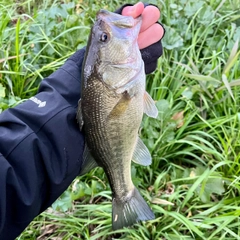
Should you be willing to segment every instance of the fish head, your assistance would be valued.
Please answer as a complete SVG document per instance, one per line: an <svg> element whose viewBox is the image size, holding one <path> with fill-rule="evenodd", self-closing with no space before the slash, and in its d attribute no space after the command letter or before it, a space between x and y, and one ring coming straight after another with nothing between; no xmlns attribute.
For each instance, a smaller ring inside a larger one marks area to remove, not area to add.
<svg viewBox="0 0 240 240"><path fill-rule="evenodd" d="M96 20L91 30L86 52L84 64L84 78L85 80L94 75L96 80L97 79L104 82L110 88L116 89L125 85L144 67L137 41L142 21L142 17L134 18L130 16L124 16L104 10L100 10L97 14Z"/></svg>

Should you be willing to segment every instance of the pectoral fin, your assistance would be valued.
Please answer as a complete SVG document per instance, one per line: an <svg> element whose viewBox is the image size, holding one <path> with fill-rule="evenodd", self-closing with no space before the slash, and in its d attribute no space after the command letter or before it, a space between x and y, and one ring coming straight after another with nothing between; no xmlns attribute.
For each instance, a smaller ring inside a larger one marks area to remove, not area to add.
<svg viewBox="0 0 240 240"><path fill-rule="evenodd" d="M158 114L158 110L155 104L153 99L151 97L146 91L144 94L144 113L148 115L149 117L156 118Z"/></svg>
<svg viewBox="0 0 240 240"><path fill-rule="evenodd" d="M124 92L123 94L122 92L122 96L121 98L118 102L114 107L110 113L109 116L110 120L112 118L115 118L121 116L123 114L124 114L128 107L131 100L131 98L128 93L129 92Z"/></svg>
<svg viewBox="0 0 240 240"><path fill-rule="evenodd" d="M151 156L149 151L143 142L140 138L138 138L136 146L133 154L133 158L132 161L138 164L145 166L147 166L151 164L152 160Z"/></svg>
<svg viewBox="0 0 240 240"><path fill-rule="evenodd" d="M83 161L82 168L79 175L83 175L85 174L94 168L98 166L97 162L95 160L91 154L86 144L85 145L83 155Z"/></svg>

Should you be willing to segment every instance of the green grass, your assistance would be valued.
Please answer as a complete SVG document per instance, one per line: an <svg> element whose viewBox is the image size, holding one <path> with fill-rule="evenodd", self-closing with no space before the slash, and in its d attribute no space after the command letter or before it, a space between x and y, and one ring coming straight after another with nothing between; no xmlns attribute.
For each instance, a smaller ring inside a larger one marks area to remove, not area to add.
<svg viewBox="0 0 240 240"><path fill-rule="evenodd" d="M130 228L111 232L111 192L102 169L95 169L81 178L77 178L65 193L50 208L35 219L18 239L77 239L165 239L174 240L207 239L240 239L240 176L240 58L240 5L239 0L180 0L150 1L161 7L161 20L167 30L163 42L165 48L163 57L159 60L157 70L147 77L147 89L156 101L159 112L158 120L144 117L141 130L141 137L150 150L154 160L150 168L133 165L132 172L134 182L153 209L156 216L155 220L137 224ZM40 81L60 66L73 52L86 44L87 36L97 10L103 7L113 11L125 1L93 1L67 2L41 0L37 2L30 0L26 2L20 1L15 5L0 0L0 112L15 105L36 93Z"/></svg>

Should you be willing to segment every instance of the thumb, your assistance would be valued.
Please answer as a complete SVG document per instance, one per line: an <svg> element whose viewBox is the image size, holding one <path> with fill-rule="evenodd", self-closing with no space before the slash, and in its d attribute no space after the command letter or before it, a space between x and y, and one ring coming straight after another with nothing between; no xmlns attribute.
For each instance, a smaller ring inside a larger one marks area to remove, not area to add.
<svg viewBox="0 0 240 240"><path fill-rule="evenodd" d="M123 8L122 13L122 15L127 16L133 16L131 17L136 18L140 15L141 15L144 9L144 4L141 2L139 2L133 6L125 6L127 7Z"/></svg>

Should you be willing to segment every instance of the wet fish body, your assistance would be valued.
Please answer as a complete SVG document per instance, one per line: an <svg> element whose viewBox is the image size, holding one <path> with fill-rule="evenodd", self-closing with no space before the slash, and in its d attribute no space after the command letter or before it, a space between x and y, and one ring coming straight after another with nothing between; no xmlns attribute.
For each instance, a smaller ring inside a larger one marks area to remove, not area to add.
<svg viewBox="0 0 240 240"><path fill-rule="evenodd" d="M108 178L112 191L112 202L113 206L112 217L112 223L113 229L118 229L125 226L129 226L140 220L145 220L154 219L154 214L133 184L131 177L131 161L144 165L149 165L151 162L151 157L149 151L138 136L138 133L144 112L152 117L157 117L157 110L152 99L145 91L145 77L144 66L138 46L137 39L141 24L141 17L135 19L106 11L107 10L100 10L91 31L86 51L83 67L81 97L79 104L77 118L81 129L85 134L86 141L83 159L83 166L80 174L84 174L93 168L99 166L103 168Z"/></svg>

